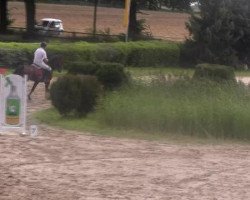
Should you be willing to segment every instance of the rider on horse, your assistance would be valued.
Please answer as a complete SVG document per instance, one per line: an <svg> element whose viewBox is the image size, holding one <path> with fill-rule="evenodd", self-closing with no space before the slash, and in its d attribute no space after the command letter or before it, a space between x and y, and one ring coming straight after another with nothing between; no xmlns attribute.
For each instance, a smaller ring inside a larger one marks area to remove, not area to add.
<svg viewBox="0 0 250 200"><path fill-rule="evenodd" d="M40 47L35 51L34 55L33 66L34 66L39 69L43 69L44 70L44 74L43 78L46 78L49 73L50 75L51 69L51 67L47 65L48 61L47 54L45 50L47 46L46 42L41 42Z"/></svg>
<svg viewBox="0 0 250 200"><path fill-rule="evenodd" d="M23 66L17 67L13 73L22 76L27 75L29 80L33 81L34 83L29 94L28 93L28 98L31 99L31 95L35 89L37 85L41 82L44 82L45 86L45 90L48 94L50 82L52 78L52 69L55 70L55 69L61 72L62 64L62 57L58 55L53 56L50 60L51 67L46 64L48 61L47 55L45 49L47 45L44 41L40 44L40 48L37 49L34 54L34 59L33 64L29 65L25 65Z"/></svg>

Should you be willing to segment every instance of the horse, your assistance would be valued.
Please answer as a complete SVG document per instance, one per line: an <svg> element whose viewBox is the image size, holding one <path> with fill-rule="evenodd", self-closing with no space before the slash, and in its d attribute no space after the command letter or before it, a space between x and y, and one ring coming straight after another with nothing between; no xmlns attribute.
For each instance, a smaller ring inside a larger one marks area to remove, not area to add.
<svg viewBox="0 0 250 200"><path fill-rule="evenodd" d="M63 61L62 56L58 55L54 55L56 56L51 57L48 63L52 70L50 72L46 70L39 68L37 68L34 64L28 65L24 65L15 69L14 74L22 76L27 75L29 81L30 80L34 82L34 83L28 95L28 99L31 100L31 94L32 94L39 83L42 82L45 84L45 96L47 96L49 89L51 78L52 80L53 71L56 70L59 72L61 72L62 68L62 63Z"/></svg>

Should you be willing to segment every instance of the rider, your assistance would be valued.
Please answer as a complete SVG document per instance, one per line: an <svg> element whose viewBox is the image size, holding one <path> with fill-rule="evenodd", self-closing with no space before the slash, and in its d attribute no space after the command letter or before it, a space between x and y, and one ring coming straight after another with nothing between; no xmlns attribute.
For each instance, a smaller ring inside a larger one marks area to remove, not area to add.
<svg viewBox="0 0 250 200"><path fill-rule="evenodd" d="M48 63L47 53L46 53L45 49L47 46L46 42L41 42L40 47L36 50L34 54L34 58L33 63L36 67L42 69L40 68L44 69L45 73L45 75L49 73L51 71L51 67L50 67L45 63Z"/></svg>

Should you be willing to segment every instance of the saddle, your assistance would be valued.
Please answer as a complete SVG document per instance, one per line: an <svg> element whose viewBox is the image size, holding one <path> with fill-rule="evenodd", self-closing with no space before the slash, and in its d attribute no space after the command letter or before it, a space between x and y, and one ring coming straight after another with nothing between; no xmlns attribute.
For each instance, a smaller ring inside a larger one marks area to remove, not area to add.
<svg viewBox="0 0 250 200"><path fill-rule="evenodd" d="M28 76L28 80L42 82L49 82L51 78L50 77L45 71L44 69L40 68L39 68L34 64L29 65L31 66L25 66L24 70L24 74L27 74Z"/></svg>

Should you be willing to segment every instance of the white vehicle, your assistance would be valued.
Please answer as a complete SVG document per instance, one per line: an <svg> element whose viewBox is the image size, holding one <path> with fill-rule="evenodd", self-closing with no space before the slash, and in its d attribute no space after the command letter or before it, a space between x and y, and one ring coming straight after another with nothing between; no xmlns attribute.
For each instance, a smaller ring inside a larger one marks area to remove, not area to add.
<svg viewBox="0 0 250 200"><path fill-rule="evenodd" d="M62 21L60 19L48 18L44 18L40 20L40 21L35 27L38 31L40 33L44 35L59 35L64 31Z"/></svg>
<svg viewBox="0 0 250 200"><path fill-rule="evenodd" d="M190 2L190 7L193 12L200 12L200 7L199 9L200 3L198 2L192 2L191 4Z"/></svg>

